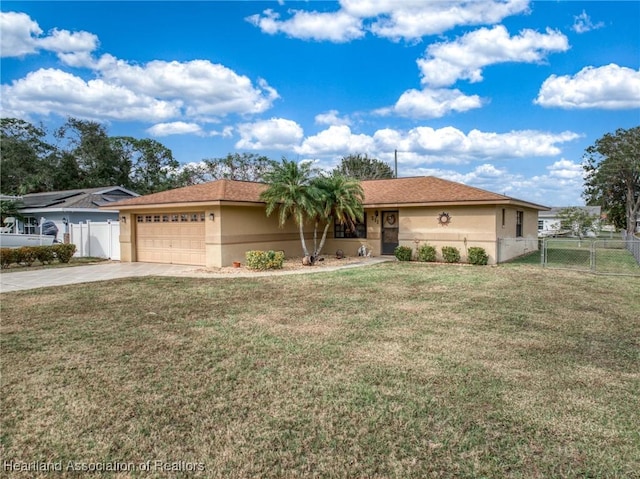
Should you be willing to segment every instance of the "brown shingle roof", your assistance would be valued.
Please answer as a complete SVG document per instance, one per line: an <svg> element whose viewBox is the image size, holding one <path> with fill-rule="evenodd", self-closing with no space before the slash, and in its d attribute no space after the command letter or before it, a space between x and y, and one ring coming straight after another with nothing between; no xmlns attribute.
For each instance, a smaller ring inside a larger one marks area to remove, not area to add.
<svg viewBox="0 0 640 479"><path fill-rule="evenodd" d="M266 188L266 184L251 182L228 180L223 179L161 192L147 195L117 203L117 207L179 203L210 202L222 201L243 202L261 202L259 197L261 192Z"/></svg>
<svg viewBox="0 0 640 479"><path fill-rule="evenodd" d="M545 207L522 201L488 191L458 183L430 176L377 180L367 180L361 182L364 192L364 206L385 205L447 204L460 203L470 204L503 203L514 203L545 210ZM143 196L126 200L110 206L112 208L182 203L213 202L221 201L230 202L244 202L261 203L260 194L268 185L260 183L231 180L218 180L210 182Z"/></svg>
<svg viewBox="0 0 640 479"><path fill-rule="evenodd" d="M417 177L363 181L362 185L365 193L365 204L399 204L432 203L484 202L504 202L511 198L462 184L430 176L427 177Z"/></svg>

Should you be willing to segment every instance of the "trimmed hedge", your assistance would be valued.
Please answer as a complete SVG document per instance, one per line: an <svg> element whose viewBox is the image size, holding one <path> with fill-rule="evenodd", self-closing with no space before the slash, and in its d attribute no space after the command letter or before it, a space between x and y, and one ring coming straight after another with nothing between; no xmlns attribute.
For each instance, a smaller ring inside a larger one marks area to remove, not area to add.
<svg viewBox="0 0 640 479"><path fill-rule="evenodd" d="M51 246L36 246L38 247L33 247L35 254L37 260L44 265L52 263L55 259L55 254Z"/></svg>
<svg viewBox="0 0 640 479"><path fill-rule="evenodd" d="M76 251L76 246L73 244L55 244L48 246L25 246L17 248L0 248L0 264L2 268L7 268L12 264L25 264L30 267L37 259L42 265L50 264L56 259L61 263L69 263Z"/></svg>
<svg viewBox="0 0 640 479"><path fill-rule="evenodd" d="M64 263L69 263L76 251L76 244L56 244L52 246L55 255L59 262Z"/></svg>
<svg viewBox="0 0 640 479"><path fill-rule="evenodd" d="M436 247L426 244L419 247L417 251L417 257L418 261L423 262L436 262Z"/></svg>
<svg viewBox="0 0 640 479"><path fill-rule="evenodd" d="M267 251L254 250L245 252L246 264L249 269L259 270L282 269L285 257L284 252L280 251L277 252L272 250Z"/></svg>
<svg viewBox="0 0 640 479"><path fill-rule="evenodd" d="M16 248L0 248L0 266L3 268L8 268L12 263L17 263L17 257L18 257Z"/></svg>
<svg viewBox="0 0 640 479"><path fill-rule="evenodd" d="M37 247L32 247L25 246L17 248L17 256L16 263L24 263L30 266L34 263L37 258Z"/></svg>
<svg viewBox="0 0 640 479"><path fill-rule="evenodd" d="M470 247L468 250L468 263L475 265L488 265L488 256L484 248L480 247Z"/></svg>
<svg viewBox="0 0 640 479"><path fill-rule="evenodd" d="M455 263L460 262L460 252L457 247L443 246L442 251L443 258L446 263Z"/></svg>
<svg viewBox="0 0 640 479"><path fill-rule="evenodd" d="M394 253L395 257L400 261L411 261L412 257L412 250L410 247L404 246L399 246L395 248Z"/></svg>

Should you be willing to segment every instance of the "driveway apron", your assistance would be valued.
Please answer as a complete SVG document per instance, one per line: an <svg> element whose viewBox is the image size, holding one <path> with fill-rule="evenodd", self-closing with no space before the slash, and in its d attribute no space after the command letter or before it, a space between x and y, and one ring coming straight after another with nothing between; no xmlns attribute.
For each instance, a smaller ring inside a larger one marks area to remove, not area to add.
<svg viewBox="0 0 640 479"><path fill-rule="evenodd" d="M7 292L73 284L109 280L128 277L157 276L182 276L196 270L200 267L194 266L163 264L141 263L111 263L61 268L42 269L31 271L8 272L0 273L0 292Z"/></svg>

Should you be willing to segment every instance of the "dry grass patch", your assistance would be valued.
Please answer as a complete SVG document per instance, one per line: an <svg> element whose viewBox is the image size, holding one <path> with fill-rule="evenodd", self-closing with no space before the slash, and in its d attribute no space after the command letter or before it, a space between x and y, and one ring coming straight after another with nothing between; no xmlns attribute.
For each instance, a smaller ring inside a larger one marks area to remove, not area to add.
<svg viewBox="0 0 640 479"><path fill-rule="evenodd" d="M632 477L640 467L640 440L637 430L640 390L640 309L638 280L543 270L526 266L506 268L388 264L316 275L221 279L141 278L2 295L2 389L0 441L3 461L110 462L183 461L207 466L196 477ZM172 477L165 472L133 470L121 474L95 473L92 477ZM47 477L51 474L28 472L19 477ZM77 473L63 472L58 477L78 477Z"/></svg>

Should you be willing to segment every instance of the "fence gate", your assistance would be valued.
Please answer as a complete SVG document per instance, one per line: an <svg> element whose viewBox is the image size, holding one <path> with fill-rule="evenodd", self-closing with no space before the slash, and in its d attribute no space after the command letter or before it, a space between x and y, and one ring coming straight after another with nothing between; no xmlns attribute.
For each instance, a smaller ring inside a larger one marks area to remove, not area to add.
<svg viewBox="0 0 640 479"><path fill-rule="evenodd" d="M93 222L87 221L86 223L70 224L70 241L76 245L76 257L94 257L109 258L115 260L120 260L119 226L119 222Z"/></svg>
<svg viewBox="0 0 640 479"><path fill-rule="evenodd" d="M547 238L543 241L541 257L543 267L579 270L602 274L625 275L640 276L640 255L634 254L640 241L634 238L632 241L615 239L565 239Z"/></svg>

